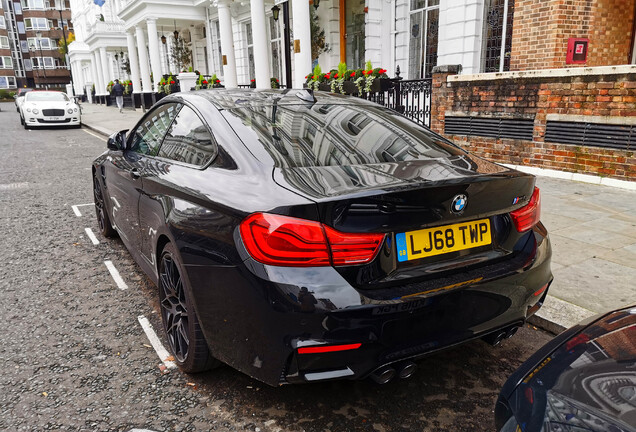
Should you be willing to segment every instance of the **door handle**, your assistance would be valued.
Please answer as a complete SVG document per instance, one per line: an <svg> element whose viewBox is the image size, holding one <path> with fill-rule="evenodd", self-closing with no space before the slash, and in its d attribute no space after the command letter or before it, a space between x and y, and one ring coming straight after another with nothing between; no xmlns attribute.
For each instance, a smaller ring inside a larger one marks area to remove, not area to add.
<svg viewBox="0 0 636 432"><path fill-rule="evenodd" d="M139 170L135 168L130 171L130 174L131 178L136 179L138 179L141 175Z"/></svg>

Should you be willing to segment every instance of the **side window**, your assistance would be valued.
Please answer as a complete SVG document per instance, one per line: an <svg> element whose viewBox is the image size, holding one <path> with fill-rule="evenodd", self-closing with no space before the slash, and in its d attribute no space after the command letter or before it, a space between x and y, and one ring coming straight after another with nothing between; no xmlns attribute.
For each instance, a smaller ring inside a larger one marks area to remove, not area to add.
<svg viewBox="0 0 636 432"><path fill-rule="evenodd" d="M131 140L129 150L135 152L152 156L156 156L165 134L173 120L179 111L181 104L169 103L160 106L146 116L141 124L135 130L131 135Z"/></svg>
<svg viewBox="0 0 636 432"><path fill-rule="evenodd" d="M186 106L184 106L179 113L166 136L164 141L159 151L159 156L164 158L197 166L203 166L207 164L216 156L218 149L217 145L214 139L203 122L193 110Z"/></svg>

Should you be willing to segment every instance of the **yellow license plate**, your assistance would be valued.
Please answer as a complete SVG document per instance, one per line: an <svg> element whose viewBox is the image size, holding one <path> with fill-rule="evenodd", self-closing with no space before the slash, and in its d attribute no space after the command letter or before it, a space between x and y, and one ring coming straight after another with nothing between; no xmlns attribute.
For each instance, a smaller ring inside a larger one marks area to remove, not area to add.
<svg viewBox="0 0 636 432"><path fill-rule="evenodd" d="M396 239L398 258L400 262L428 257L492 244L491 228L489 218L475 221L397 234Z"/></svg>

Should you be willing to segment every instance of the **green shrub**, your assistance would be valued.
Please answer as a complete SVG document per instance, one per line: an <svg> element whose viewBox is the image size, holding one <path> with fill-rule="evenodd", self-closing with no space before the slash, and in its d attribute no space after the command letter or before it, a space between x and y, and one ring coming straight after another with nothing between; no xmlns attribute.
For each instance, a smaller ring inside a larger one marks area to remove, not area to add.
<svg viewBox="0 0 636 432"><path fill-rule="evenodd" d="M13 96L15 95L15 92L11 92L7 90L2 89L1 91L0 89L0 100L13 100Z"/></svg>

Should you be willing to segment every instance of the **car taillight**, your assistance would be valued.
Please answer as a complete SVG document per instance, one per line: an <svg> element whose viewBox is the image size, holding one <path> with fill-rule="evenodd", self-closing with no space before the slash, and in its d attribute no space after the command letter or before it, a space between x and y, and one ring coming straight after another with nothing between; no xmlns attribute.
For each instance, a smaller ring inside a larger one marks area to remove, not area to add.
<svg viewBox="0 0 636 432"><path fill-rule="evenodd" d="M540 219L541 204L539 188L535 187L534 191L529 203L523 207L510 213L514 224L518 232L523 232L527 231L536 225Z"/></svg>
<svg viewBox="0 0 636 432"><path fill-rule="evenodd" d="M333 262L334 266L360 264L371 261L375 256L384 237L384 234L371 234L343 233L324 225L331 252Z"/></svg>
<svg viewBox="0 0 636 432"><path fill-rule="evenodd" d="M362 264L371 261L375 257L385 234L369 234L343 233L318 222L285 216L261 213L256 213L247 217L240 225L240 233L248 253L256 260L265 264L280 266L311 267L315 266L344 265Z"/></svg>
<svg viewBox="0 0 636 432"><path fill-rule="evenodd" d="M310 354L323 353L336 352L350 350L354 350L360 348L362 344L360 343L354 343L356 344L338 345L312 346L308 347L304 347L298 348L298 354Z"/></svg>

